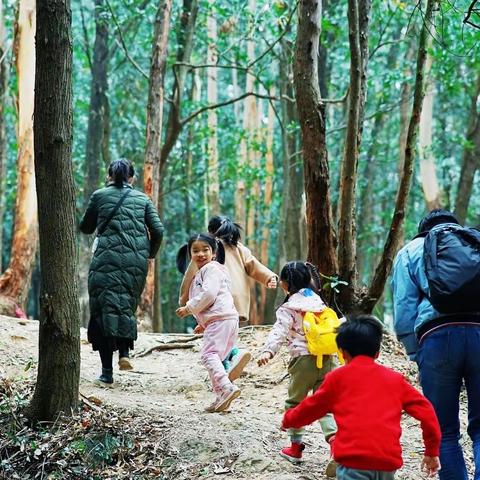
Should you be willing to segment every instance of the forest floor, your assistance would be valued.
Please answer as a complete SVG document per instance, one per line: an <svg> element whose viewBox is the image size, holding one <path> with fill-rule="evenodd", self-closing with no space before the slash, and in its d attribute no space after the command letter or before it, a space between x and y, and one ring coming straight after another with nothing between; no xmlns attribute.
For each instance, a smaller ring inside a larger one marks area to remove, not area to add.
<svg viewBox="0 0 480 480"><path fill-rule="evenodd" d="M253 361L237 383L242 392L228 412L209 414L202 409L213 399L206 372L200 363L199 352L202 340L179 335L140 334L132 361L135 369L125 372L115 371L115 389L103 389L94 385L93 380L99 375L99 357L85 340L86 334L82 329L80 393L84 402L82 412L55 433L27 433L29 429L20 422L15 436L3 434L0 438L0 478L71 478L112 479L129 478L198 479L317 480L326 478L323 473L329 457L329 451L318 424L309 427L305 439L307 446L304 454L305 462L295 467L277 454L287 443L286 434L279 429L288 382L286 375L288 355L285 349L267 365L260 368ZM0 422L10 425L20 415L11 402L25 403L32 390L36 374L38 322L0 317L0 377L3 383L0 392ZM397 479L416 480L424 478L419 469L423 450L420 430L416 421L404 414L402 444L405 465L397 474ZM407 360L400 345L390 336L386 336L379 362L403 373L417 386L415 364ZM268 327L244 327L240 334L240 345L249 347L254 355L262 345L268 332ZM111 455L105 454L106 463L93 462L86 439L98 438L102 429L111 436L104 438L104 444L109 443ZM147 352L154 347L171 343L189 345L185 348ZM468 436L464 435L462 441L467 451L472 450ZM464 427L466 418L465 398L462 402L462 422ZM4 396L10 391L9 410ZM468 457L469 467L472 472L472 460Z"/></svg>

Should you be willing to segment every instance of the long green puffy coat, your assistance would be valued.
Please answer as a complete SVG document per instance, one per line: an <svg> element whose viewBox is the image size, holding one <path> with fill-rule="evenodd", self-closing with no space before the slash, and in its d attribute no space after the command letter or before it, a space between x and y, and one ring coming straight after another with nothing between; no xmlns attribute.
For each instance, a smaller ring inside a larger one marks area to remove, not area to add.
<svg viewBox="0 0 480 480"><path fill-rule="evenodd" d="M150 200L144 193L135 190L127 183L121 188L111 184L106 187L98 190L93 193L80 224L80 230L86 234L91 234L106 220L127 188L132 189L98 238L98 244L92 259L89 272L88 283L90 306L90 322L96 322L96 331L100 331L106 339L117 338L137 340L137 329L135 313L145 284L149 258L154 258L161 244L164 229L159 217ZM91 340L95 347L95 342Z"/></svg>

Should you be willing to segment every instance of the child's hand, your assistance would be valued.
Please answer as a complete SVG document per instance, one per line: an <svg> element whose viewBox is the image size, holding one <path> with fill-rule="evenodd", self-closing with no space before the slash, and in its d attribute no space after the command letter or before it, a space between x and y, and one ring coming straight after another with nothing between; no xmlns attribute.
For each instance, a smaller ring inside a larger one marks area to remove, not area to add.
<svg viewBox="0 0 480 480"><path fill-rule="evenodd" d="M258 366L262 366L267 364L272 357L272 354L269 352L263 352L257 360L257 362Z"/></svg>
<svg viewBox="0 0 480 480"><path fill-rule="evenodd" d="M424 456L421 466L422 470L423 471L429 474L430 477L432 477L441 469L441 465L438 457Z"/></svg>
<svg viewBox="0 0 480 480"><path fill-rule="evenodd" d="M277 288L278 280L278 278L275 274L274 276L270 278L269 282L267 283L266 287L270 289L274 289Z"/></svg>
<svg viewBox="0 0 480 480"><path fill-rule="evenodd" d="M189 315L191 313L187 310L189 309L185 306L183 307L179 307L176 311L176 315L181 318L183 318Z"/></svg>
<svg viewBox="0 0 480 480"><path fill-rule="evenodd" d="M195 335L196 334L200 334L204 332L205 331L205 327L201 326L202 325L197 325L194 330Z"/></svg>

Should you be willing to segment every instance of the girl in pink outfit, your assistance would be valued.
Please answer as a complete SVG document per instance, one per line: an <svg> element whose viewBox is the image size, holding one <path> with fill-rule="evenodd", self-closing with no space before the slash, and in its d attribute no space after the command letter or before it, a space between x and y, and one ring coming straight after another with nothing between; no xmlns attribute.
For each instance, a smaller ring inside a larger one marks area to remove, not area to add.
<svg viewBox="0 0 480 480"><path fill-rule="evenodd" d="M184 271L188 263L187 255L199 269L189 287L189 299L185 306L181 307L176 310L177 315L182 318L191 314L196 318L198 324L194 333L203 333L204 344L201 353L202 362L209 374L216 397L212 404L205 409L209 412L220 412L228 409L232 401L240 395L240 390L229 379L222 362L228 355L237 341L239 316L234 304L230 288L230 277L224 263L225 254L223 246L214 236L204 233L194 235L189 239L188 244L182 247L177 254L177 264L180 270Z"/></svg>

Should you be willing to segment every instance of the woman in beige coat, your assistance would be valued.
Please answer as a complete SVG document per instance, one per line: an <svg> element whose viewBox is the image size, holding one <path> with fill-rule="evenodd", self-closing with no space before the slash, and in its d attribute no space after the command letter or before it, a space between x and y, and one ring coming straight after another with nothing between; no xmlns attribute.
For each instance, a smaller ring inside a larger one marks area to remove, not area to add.
<svg viewBox="0 0 480 480"><path fill-rule="evenodd" d="M234 303L240 318L240 325L248 324L250 305L250 290L249 277L267 287L273 289L277 287L278 278L276 274L263 265L260 261L253 256L250 250L240 242L240 226L224 216L214 216L209 220L208 231L223 243L225 250L225 264L232 280L231 287ZM251 354L246 351L237 349L238 353L233 356L229 376L231 380L239 377L243 369L251 358ZM188 293L191 282L197 271L196 265L191 261L185 273L180 289L179 305L184 306L188 300Z"/></svg>

